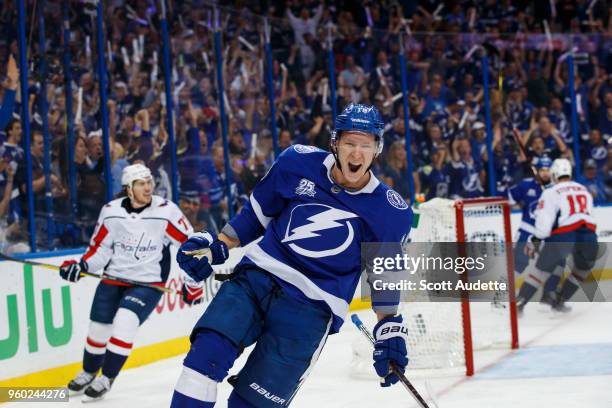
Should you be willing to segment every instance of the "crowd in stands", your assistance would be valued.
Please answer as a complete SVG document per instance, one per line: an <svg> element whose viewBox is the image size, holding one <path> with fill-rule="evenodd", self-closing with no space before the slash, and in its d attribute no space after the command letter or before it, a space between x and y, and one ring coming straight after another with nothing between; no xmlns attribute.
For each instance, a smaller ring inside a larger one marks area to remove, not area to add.
<svg viewBox="0 0 612 408"><path fill-rule="evenodd" d="M578 173L599 204L612 199L612 140L612 21L610 0L518 0L434 0L352 1L288 0L284 2L239 1L219 4L225 94L217 86L214 41L215 14L208 0L167 0L172 66L173 131L176 148L180 206L196 229L219 229L227 219L230 208L236 212L273 161L272 118L266 88L264 42L266 25L270 28L276 130L281 151L293 144L306 144L328 149L333 127L333 103L338 112L349 102L377 105L386 123L384 152L373 168L375 174L407 198L411 198L405 141L406 125L411 135L412 178L415 192L426 197L474 197L506 193L508 187L531 175L530 164L539 157L565 157L582 164ZM104 2L105 52L107 67L109 132L103 132L96 46L95 10L88 1L69 1L74 142L68 146L62 7L63 2L47 0L44 12L46 28L46 59L40 54L34 1L28 1L27 37L32 174L38 250L86 245L109 187L114 195L121 191L120 174L126 165L142 161L155 173L156 194L172 198L171 141L166 108L159 1L147 0L110 0ZM14 2L3 2L0 8L0 98L0 251L28 251L27 175L21 118L23 108L17 65L17 13ZM489 65L492 159L488 155L482 55L487 52ZM568 52L573 49L579 159L574 154ZM219 101L222 97L225 104L231 173L226 184ZM410 123L404 123L399 55L405 52ZM103 134L108 133L113 186L105 186ZM328 60L329 44L333 44L337 100L332 102ZM45 121L48 127L49 177L45 173ZM489 189L489 159L493 164L495 193ZM48 114L43 118L42 94L47 96ZM228 204L226 186L231 185L232 201ZM41 60L47 61L47 72L41 75Z"/></svg>

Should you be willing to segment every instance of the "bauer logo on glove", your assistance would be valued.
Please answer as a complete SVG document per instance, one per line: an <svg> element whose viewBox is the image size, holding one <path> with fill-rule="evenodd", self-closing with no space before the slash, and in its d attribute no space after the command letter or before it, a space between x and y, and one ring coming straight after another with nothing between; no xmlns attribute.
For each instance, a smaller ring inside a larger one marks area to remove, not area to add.
<svg viewBox="0 0 612 408"><path fill-rule="evenodd" d="M392 326L388 326L381 328L379 336L380 339L381 337L386 335L389 334L401 333L407 336L408 332L408 328L406 326L394 325Z"/></svg>

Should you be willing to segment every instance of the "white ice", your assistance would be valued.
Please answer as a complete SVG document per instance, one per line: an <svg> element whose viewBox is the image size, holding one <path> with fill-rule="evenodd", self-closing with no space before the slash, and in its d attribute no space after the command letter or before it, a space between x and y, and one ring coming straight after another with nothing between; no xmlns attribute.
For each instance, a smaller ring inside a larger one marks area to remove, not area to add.
<svg viewBox="0 0 612 408"><path fill-rule="evenodd" d="M527 371L513 369L511 363L520 354L507 350L500 352L480 352L476 354L477 374L472 378L461 376L427 379L438 399L439 408L517 408L541 408L545 407L564 408L612 408L612 358L609 352L612 348L612 303L574 303L571 314L553 319L550 313L538 312L536 304L528 306L524 317L519 321L521 350L525 357ZM339 334L330 337L318 362L291 405L297 408L381 407L390 408L416 406L405 389L398 384L390 388L381 388L375 379L356 379L350 376L351 342L363 336L348 322ZM105 399L88 405L93 408L116 407L168 407L174 386L180 372L183 355L141 367L122 372ZM225 382L219 386L218 407L227 407L226 400L232 388ZM83 406L80 397L74 397L67 403L58 404L46 403L45 407ZM423 378L408 370L407 375L419 390L424 390ZM371 311L359 312L363 320L371 324ZM232 370L236 372L244 363L246 355L242 355ZM584 348L587 352L572 360L573 352ZM21 402L4 406L25 407Z"/></svg>

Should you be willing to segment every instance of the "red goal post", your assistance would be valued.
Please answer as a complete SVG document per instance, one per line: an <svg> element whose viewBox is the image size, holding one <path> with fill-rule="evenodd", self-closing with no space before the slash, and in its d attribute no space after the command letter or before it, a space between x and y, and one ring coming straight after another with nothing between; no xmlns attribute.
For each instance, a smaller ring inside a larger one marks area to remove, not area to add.
<svg viewBox="0 0 612 408"><path fill-rule="evenodd" d="M509 201L501 197L482 198L453 200L436 198L421 204L414 210L419 224L410 232L410 241L414 243L453 242L472 242L495 243L491 246L484 245L485 250L492 250L499 261L497 269L491 269L493 278L506 283L505 288L496 293L499 297L492 300L470 299L467 292L463 292L460 301L440 301L423 291L407 292L407 299L400 304L398 312L402 314L408 329L409 372L411 376L471 375L475 373L475 356L480 363L486 361L500 349L508 350L519 348L518 329L515 295L513 249ZM371 376L371 350L360 338L353 342L352 376ZM461 274L465 284L470 278L470 274ZM467 251L466 247L459 245L459 250ZM484 351L477 356L475 351Z"/></svg>
<svg viewBox="0 0 612 408"><path fill-rule="evenodd" d="M467 242L467 238L465 223L465 210L477 207L500 206L503 219L503 235L506 248L506 259L508 284L509 308L509 313L511 333L511 348L516 350L519 346L517 314L516 305L514 274L514 266L512 232L510 218L510 204L507 199L499 197L479 198L455 200L455 215L457 223L456 234L457 243ZM462 295L462 300L461 305L464 330L464 346L466 370L466 375L471 377L474 373L474 350L472 340L471 315L469 296L468 292L464 291ZM467 276L464 274L461 279L466 280Z"/></svg>

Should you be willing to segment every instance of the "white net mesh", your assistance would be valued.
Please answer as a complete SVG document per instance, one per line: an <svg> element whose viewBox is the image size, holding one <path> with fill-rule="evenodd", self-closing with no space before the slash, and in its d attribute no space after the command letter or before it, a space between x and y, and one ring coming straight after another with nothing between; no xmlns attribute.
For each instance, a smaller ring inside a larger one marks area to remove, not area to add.
<svg viewBox="0 0 612 408"><path fill-rule="evenodd" d="M415 292L408 301L400 305L400 311L409 327L409 342L408 346L411 374L441 375L465 372L464 325L461 302L432 302L423 291ZM505 347L510 348L512 339L508 301L470 302L471 331L474 351L493 347ZM486 248L490 253L492 246L498 255L506 255L504 214L502 204L498 202L475 204L466 199L462 213L466 242L482 242L495 243L499 245L488 244ZM420 205L418 227L411 231L411 242L457 242L458 221L456 217L456 201L437 198ZM371 373L371 347L363 341L359 342L355 341L353 349L353 370L358 375L363 375L364 367ZM498 280L507 282L508 270L506 266L495 273ZM507 299L507 293L499 293L501 299Z"/></svg>

